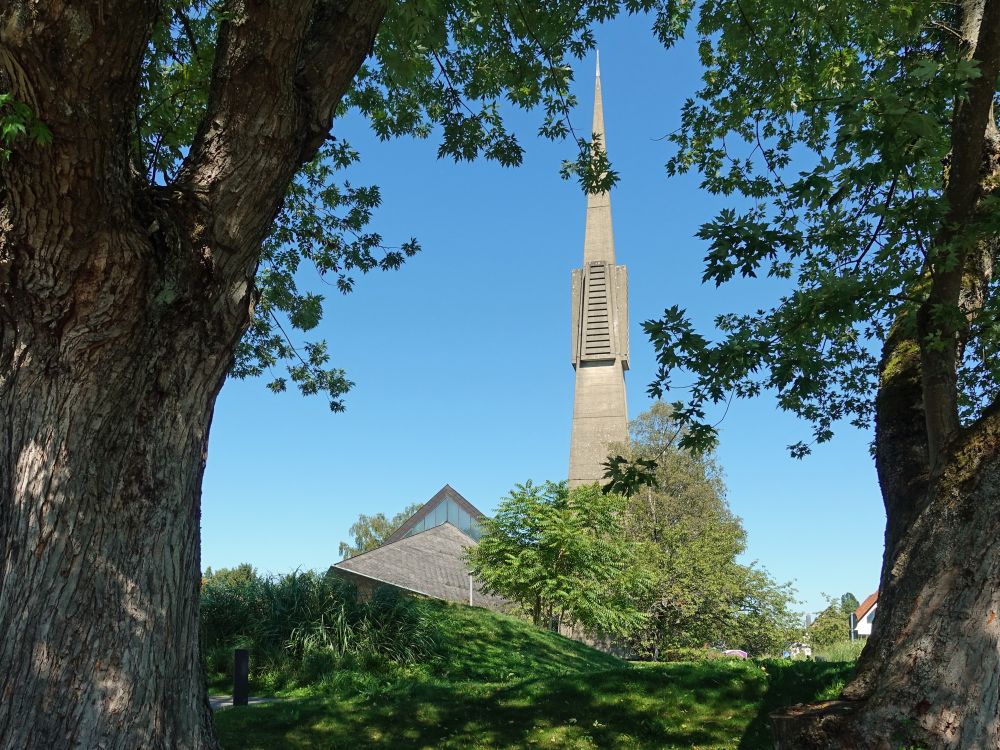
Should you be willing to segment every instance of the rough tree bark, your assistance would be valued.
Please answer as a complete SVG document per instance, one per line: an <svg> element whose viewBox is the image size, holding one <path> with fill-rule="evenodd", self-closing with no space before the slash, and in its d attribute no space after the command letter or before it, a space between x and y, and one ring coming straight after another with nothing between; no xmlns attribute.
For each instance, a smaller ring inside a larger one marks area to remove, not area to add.
<svg viewBox="0 0 1000 750"><path fill-rule="evenodd" d="M862 655L856 675L837 702L791 708L773 716L777 747L858 750L896 750L907 747L983 750L1000 747L1000 621L1000 506L995 502L1000 490L1000 412L994 411L974 430L965 431L953 441L943 472L931 479L927 472L905 481L917 494L896 496L899 504L911 503L911 508L892 516L886 535L886 551L881 583L877 626Z"/></svg>
<svg viewBox="0 0 1000 750"><path fill-rule="evenodd" d="M997 249L995 241L963 241L962 230L975 219L978 203L1000 174L1000 139L992 106L1000 63L1000 1L966 0L962 5L961 33L967 56L978 61L982 73L956 108L952 128L952 150L947 184L948 216L936 241L937 248L951 247L959 255L957 265L930 259L928 298L918 311L898 320L884 346L876 418L876 464L886 510L887 524L877 623L841 700L787 709L772 716L778 750L805 748L894 750L905 747L972 750L1000 748L1000 503L1000 401L973 423L961 428L957 414L958 372L966 334L961 324L943 322L934 309L959 308L970 322L983 304ZM945 346L927 345L933 333Z"/></svg>
<svg viewBox="0 0 1000 750"><path fill-rule="evenodd" d="M50 147L19 146L0 173L0 749L69 748L216 748L200 662L197 625L200 578L200 488L213 405L250 315L261 245L296 168L313 157L329 131L335 107L369 52L385 11L384 2L234 0L220 32L208 108L186 163L173 185L150 186L129 166L141 60L161 7L155 0L105 0L101 2L0 2L0 86L32 107L55 135Z"/></svg>

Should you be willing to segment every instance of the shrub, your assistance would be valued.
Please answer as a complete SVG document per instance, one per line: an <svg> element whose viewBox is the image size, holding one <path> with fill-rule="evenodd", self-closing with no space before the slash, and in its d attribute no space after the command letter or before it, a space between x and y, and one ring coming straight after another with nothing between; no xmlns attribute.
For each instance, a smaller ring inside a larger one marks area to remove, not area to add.
<svg viewBox="0 0 1000 750"><path fill-rule="evenodd" d="M261 577L248 565L232 570L224 570L205 578L201 594L203 655L210 682L232 679L232 649L247 648L251 651L251 680L272 689L321 682L346 660L374 669L386 664L412 664L428 660L436 650L433 625L426 602L387 588L378 588L370 601L359 601L356 589L333 573L296 572L283 576Z"/></svg>

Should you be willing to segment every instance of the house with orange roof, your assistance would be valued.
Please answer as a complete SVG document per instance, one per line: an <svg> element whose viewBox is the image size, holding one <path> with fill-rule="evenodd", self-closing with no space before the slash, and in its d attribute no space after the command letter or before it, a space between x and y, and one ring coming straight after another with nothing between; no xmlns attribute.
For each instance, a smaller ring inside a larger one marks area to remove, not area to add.
<svg viewBox="0 0 1000 750"><path fill-rule="evenodd" d="M850 616L850 630L851 640L855 640L860 637L866 638L871 635L876 612L879 592L877 591L867 597Z"/></svg>

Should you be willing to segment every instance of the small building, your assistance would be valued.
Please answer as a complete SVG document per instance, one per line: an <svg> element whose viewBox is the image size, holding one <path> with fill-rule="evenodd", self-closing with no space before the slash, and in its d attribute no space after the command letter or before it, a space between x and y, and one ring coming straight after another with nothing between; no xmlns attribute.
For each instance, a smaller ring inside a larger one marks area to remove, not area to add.
<svg viewBox="0 0 1000 750"><path fill-rule="evenodd" d="M849 623L851 640L855 640L860 637L866 638L871 635L877 607L879 592L877 591L867 597L850 616L850 621Z"/></svg>
<svg viewBox="0 0 1000 750"><path fill-rule="evenodd" d="M508 600L481 592L480 584L470 575L465 558L466 549L476 544L481 534L480 522L484 515L452 487L446 485L405 521L380 547L332 565L331 571L356 585L361 596L369 596L375 588L385 585L429 597L497 610L509 609Z"/></svg>

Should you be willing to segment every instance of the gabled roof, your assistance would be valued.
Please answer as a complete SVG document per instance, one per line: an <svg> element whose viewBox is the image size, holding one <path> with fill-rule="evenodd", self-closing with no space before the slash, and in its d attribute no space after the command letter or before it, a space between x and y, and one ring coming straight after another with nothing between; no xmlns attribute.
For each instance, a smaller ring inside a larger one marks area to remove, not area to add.
<svg viewBox="0 0 1000 750"><path fill-rule="evenodd" d="M855 622L863 619L876 604L879 596L879 590L869 595L858 607L854 613Z"/></svg>
<svg viewBox="0 0 1000 750"><path fill-rule="evenodd" d="M442 501L450 499L477 521L485 516L466 499L449 485L447 484L423 505L392 534L384 541L383 545L394 543L402 539L431 512L435 510Z"/></svg>
<svg viewBox="0 0 1000 750"><path fill-rule="evenodd" d="M475 545L475 541L448 522L438 526L381 546L373 550L337 563L332 568L339 572L364 577L423 595L455 602L470 603L470 575L464 556L467 547ZM481 593L478 586L473 582L471 604L495 608L505 600Z"/></svg>

